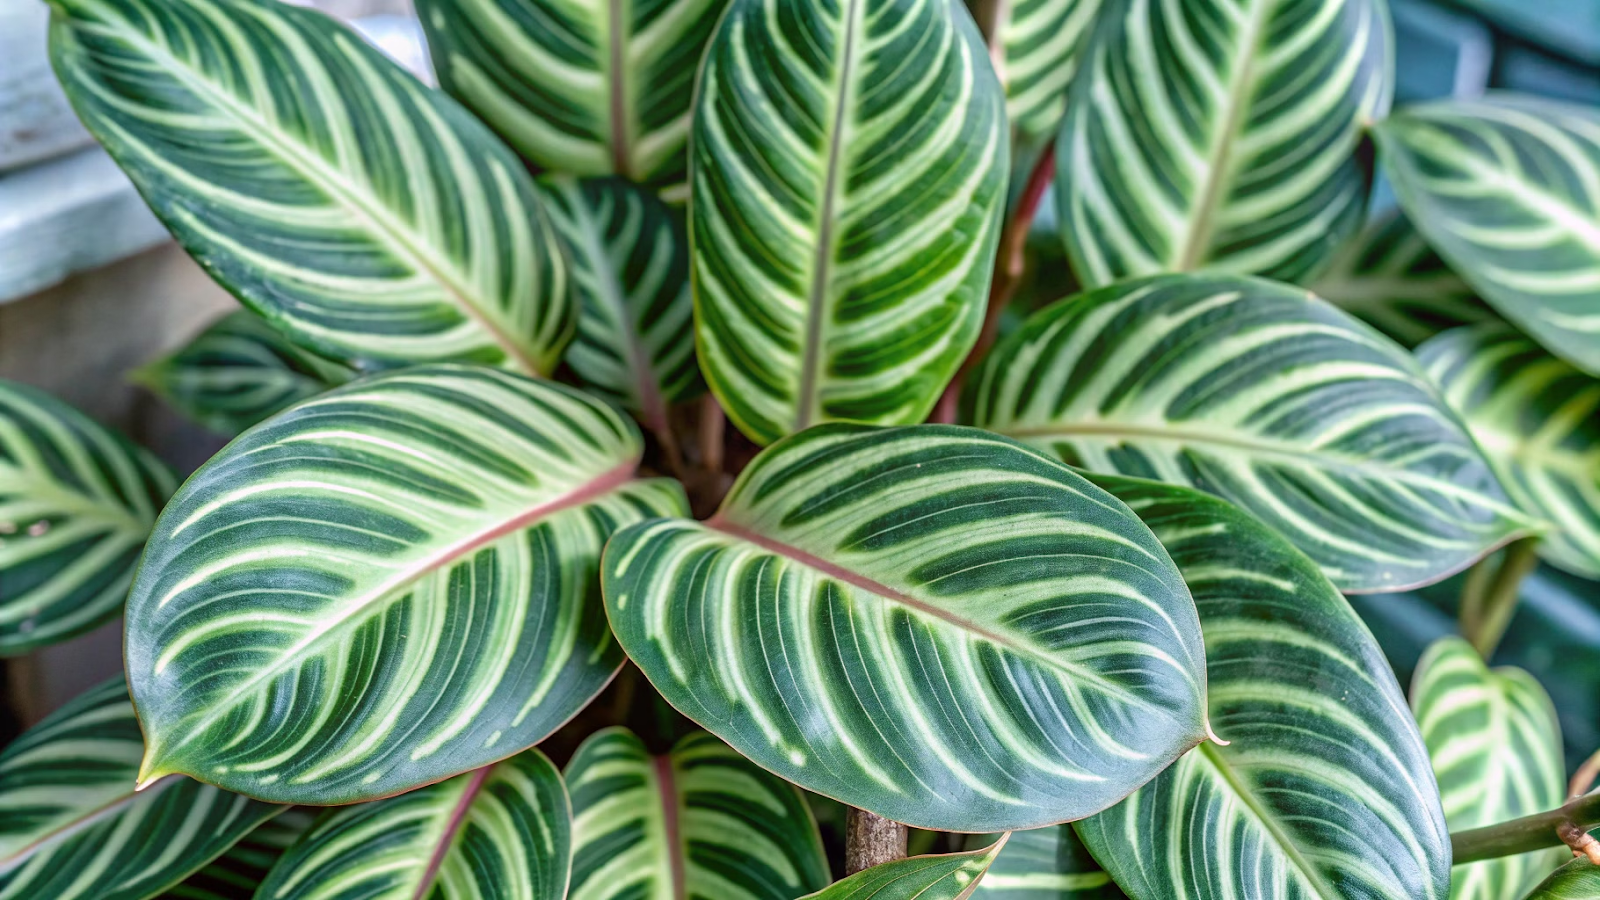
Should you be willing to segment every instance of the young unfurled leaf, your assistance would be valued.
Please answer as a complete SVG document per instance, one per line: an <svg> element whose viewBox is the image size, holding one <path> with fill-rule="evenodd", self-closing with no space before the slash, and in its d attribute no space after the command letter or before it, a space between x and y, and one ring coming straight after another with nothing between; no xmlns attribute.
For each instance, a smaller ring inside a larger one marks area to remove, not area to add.
<svg viewBox="0 0 1600 900"><path fill-rule="evenodd" d="M1591 374L1600 375L1600 113L1590 107L1514 95L1496 95L1484 100L1439 102L1408 109L1378 125L1375 131L1385 167L1404 208L1433 247L1501 314L1553 352Z"/></svg>
<svg viewBox="0 0 1600 900"><path fill-rule="evenodd" d="M1070 824L1023 831L1012 832L1008 841L972 894L973 900L1126 900L1126 896L1092 857ZM998 835L972 835L966 846L973 850L991 845Z"/></svg>
<svg viewBox="0 0 1600 900"><path fill-rule="evenodd" d="M653 757L627 729L611 728L592 734L577 751L565 772L575 814L571 900L621 900L625 898L689 896L734 900L788 900L826 886L831 878L816 823L800 793L790 784L760 768L703 731L684 738L667 754Z"/></svg>
<svg viewBox="0 0 1600 900"><path fill-rule="evenodd" d="M1600 895L1600 868L1586 859L1576 859L1563 866L1543 881L1527 896L1525 900L1591 900Z"/></svg>
<svg viewBox="0 0 1600 900"><path fill-rule="evenodd" d="M540 168L579 175L614 174L636 182L669 187L680 186L686 171L686 147L695 77L706 45L728 0L669 0L647 3L626 3L603 0L417 0L418 11L441 84L492 127L523 156Z"/></svg>
<svg viewBox="0 0 1600 900"><path fill-rule="evenodd" d="M1199 631L1187 590L1153 535L1124 506L1065 466L1008 439L954 425L897 428L818 425L771 447L747 467L717 513L706 522L664 518L618 532L604 551L604 592L612 626L628 654L669 702L764 768L811 790L917 827L975 832L1037 827L1089 815L1120 799L1202 738L1204 688Z"/></svg>
<svg viewBox="0 0 1600 900"><path fill-rule="evenodd" d="M286 4L225 0L52 0L51 59L73 106L180 243L216 280L306 348L364 369L448 360L498 364L531 374L552 371L576 321L559 245L521 161L474 117L446 96L423 86L356 34L320 13Z"/></svg>
<svg viewBox="0 0 1600 900"><path fill-rule="evenodd" d="M623 657L606 626L596 580L600 549L614 529L637 520L685 513L685 499L675 482L632 479L642 446L636 427L612 407L570 389L485 367L437 364L366 378L296 406L241 436L187 481L158 522L129 601L127 665L148 744L143 776L180 771L258 797L327 805L383 797L486 765L538 742L590 701L619 668Z"/></svg>
<svg viewBox="0 0 1600 900"><path fill-rule="evenodd" d="M844 420L910 425L924 420L979 335L1007 184L1008 143L1003 97L980 37L965 9L946 0L842 0L838 3L732 0L704 62L694 122L690 217L698 351L705 378L732 421L755 442L765 444L820 422Z"/></svg>
<svg viewBox="0 0 1600 900"><path fill-rule="evenodd" d="M0 379L0 656L18 654L80 634L115 616L122 607L142 548L156 517L177 482L171 472L154 457L65 404L35 389Z"/></svg>
<svg viewBox="0 0 1600 900"><path fill-rule="evenodd" d="M990 847L969 852L934 856L919 856L885 863L857 873L821 891L807 896L801 900L968 900L988 869L1007 842L1004 836Z"/></svg>
<svg viewBox="0 0 1600 900"><path fill-rule="evenodd" d="M1356 152L1363 126L1387 110L1393 77L1386 4L1377 0L1123 0L1108 5L1083 52L1057 144L1057 180L1064 234L1079 279L1091 288L1133 276L1207 269L1301 281L1314 275L1361 222L1371 173Z"/></svg>
<svg viewBox="0 0 1600 900"><path fill-rule="evenodd" d="M1444 900L1450 891L1449 841L1428 754L1392 672L1368 630L1313 562L1267 527L1230 504L1186 488L1114 476L1095 480L1131 507L1164 543L1194 595L1204 634L1208 666L1210 723L1228 745L1205 742L1120 805L1076 825L1079 834L1125 892L1138 900L1182 900L1186 898Z"/></svg>
<svg viewBox="0 0 1600 900"><path fill-rule="evenodd" d="M703 390L694 352L693 310L688 271L688 245L681 212L670 208L655 196L620 179L582 179L556 175L541 182L554 222L569 246L572 277L579 305L579 329L563 360L590 391L617 402L659 434L667 427L667 407Z"/></svg>
<svg viewBox="0 0 1600 900"><path fill-rule="evenodd" d="M1473 646L1452 635L1435 642L1422 657L1414 677L1411 701L1437 776L1447 825L1454 832L1498 823L1559 807L1565 800L1566 782L1560 730L1550 698L1528 673L1512 668L1488 669ZM1454 868L1451 900L1496 900L1519 897L1571 854L1563 846L1548 850L1465 864Z"/></svg>
<svg viewBox="0 0 1600 900"><path fill-rule="evenodd" d="M236 311L218 320L177 351L136 371L132 379L152 390L187 417L212 430L232 437L287 407L348 381L354 375L348 368L300 349L258 316L248 311Z"/></svg>
<svg viewBox="0 0 1600 900"><path fill-rule="evenodd" d="M0 899L11 900L136 900L159 895L202 867L284 808L251 800L183 777L168 777L135 793L134 785L144 741L124 682L120 677L79 696L0 751Z"/></svg>
<svg viewBox="0 0 1600 900"><path fill-rule="evenodd" d="M272 900L410 900L427 897L462 900L563 900L568 882L572 834L569 801L558 770L539 750L529 750L503 761L399 796L327 811L275 865L255 896Z"/></svg>
<svg viewBox="0 0 1600 900"><path fill-rule="evenodd" d="M1458 326L1497 321L1496 315L1427 243L1401 211L1395 210L1368 225L1344 245L1326 270L1312 284L1312 291L1384 332L1405 347L1413 347L1441 332Z"/></svg>
<svg viewBox="0 0 1600 900"><path fill-rule="evenodd" d="M991 353L962 398L966 421L1039 447L1090 471L1157 479L1217 493L1259 517L1313 558L1343 591L1385 591L1440 579L1533 527L1511 504L1467 431L1408 353L1382 336L1305 291L1261 280L1228 276L1156 276L1082 294L1041 311Z"/></svg>
<svg viewBox="0 0 1600 900"><path fill-rule="evenodd" d="M1521 509L1552 524L1555 528L1538 543L1539 554L1557 566L1592 579L1600 578L1600 381L1543 351L1537 344L1502 323L1449 331L1418 348L1417 356L1454 408L1460 412L1511 498Z"/></svg>

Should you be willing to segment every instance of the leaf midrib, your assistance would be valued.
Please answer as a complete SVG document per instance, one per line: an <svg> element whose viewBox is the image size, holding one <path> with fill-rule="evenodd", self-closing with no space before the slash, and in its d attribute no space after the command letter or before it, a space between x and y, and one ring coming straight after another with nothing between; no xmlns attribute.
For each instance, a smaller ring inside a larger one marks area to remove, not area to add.
<svg viewBox="0 0 1600 900"><path fill-rule="evenodd" d="M156 794L178 782L178 776L168 776L140 790L128 790L96 808L52 827L49 832L20 847L14 852L0 859L0 875L12 871L39 853L48 849L103 820L115 815L134 802Z"/></svg>
<svg viewBox="0 0 1600 900"><path fill-rule="evenodd" d="M308 649L344 628L360 624L371 607L435 570L462 558L507 535L530 528L540 521L565 511L590 503L628 483L637 465L637 458L629 460L554 500L536 505L418 561L370 590L361 599L346 603L329 624L311 632L279 654L273 662L260 668L223 697L206 701L209 711L194 722L181 722L186 737L166 747L158 745L154 733L147 735L146 754L139 776L141 783L161 773L157 759L192 742L216 721L230 714L235 703L258 686L298 664Z"/></svg>
<svg viewBox="0 0 1600 900"><path fill-rule="evenodd" d="M120 32L107 25L113 37L135 45L160 63L165 72L233 116L243 130L300 172L364 221L393 247L441 286L462 314L479 326L525 374L542 374L531 358L487 311L468 299L471 292L448 273L448 266L433 259L421 240L402 224L388 224L382 202L369 202L360 186L348 183L339 170L328 165L325 159L292 141L199 72L190 68L187 62L146 37L115 11L111 12L125 25Z"/></svg>
<svg viewBox="0 0 1600 900"><path fill-rule="evenodd" d="M1267 808L1224 758L1216 745L1208 741L1201 744L1198 749L1203 759L1207 760L1233 791L1235 795L1254 815L1297 872L1301 874L1322 900L1343 900L1344 896L1327 883L1325 877L1306 860L1271 810Z"/></svg>
<svg viewBox="0 0 1600 900"><path fill-rule="evenodd" d="M670 754L655 755L651 762L662 818L663 840L671 883L672 899L683 900L687 896L685 858L687 850L681 825L681 799L676 786L676 773Z"/></svg>
<svg viewBox="0 0 1600 900"><path fill-rule="evenodd" d="M622 334L627 360L640 394L640 402L645 424L658 432L668 427L665 404L655 380L656 375L627 301L626 292L611 266L609 257L600 239L600 227L578 189L574 188L573 207L583 238L583 250L593 262L602 302L612 309Z"/></svg>
<svg viewBox="0 0 1600 900"><path fill-rule="evenodd" d="M845 28L822 199L819 208L817 236L807 308L807 331L795 417L795 431L803 430L821 415L817 385L825 336L824 319L831 278L835 239L834 220L849 108L853 100L852 84L856 65L856 42L863 0L845 0Z"/></svg>
<svg viewBox="0 0 1600 900"><path fill-rule="evenodd" d="M1175 723L1182 724L1168 709L1137 695L1099 674L1076 663L1056 658L891 587L850 569L797 547L766 536L746 526L730 521L721 510L701 525L736 539L747 542L888 601L899 604L928 617L935 618L1052 670L1059 671L1093 684L1105 693L1125 702L1161 714Z"/></svg>
<svg viewBox="0 0 1600 900"><path fill-rule="evenodd" d="M997 433L1020 440L1085 437L1132 441L1161 441L1184 444L1203 444L1270 457L1278 457L1304 464L1353 472L1371 478L1392 481L1474 502L1481 506L1510 516L1513 510L1485 495L1465 489L1452 483L1385 464L1376 464L1370 461L1310 451L1293 444L1219 433L1196 428L1130 424L1118 422L1077 422L1013 428L992 425L986 426Z"/></svg>
<svg viewBox="0 0 1600 900"><path fill-rule="evenodd" d="M1206 156L1211 163L1201 190L1195 214L1177 261L1176 272L1194 271L1203 261L1203 256L1210 242L1224 188L1232 179L1230 167L1233 146L1238 136L1252 83L1259 46L1264 36L1269 3L1265 0L1255 0L1241 40L1242 57L1229 87L1225 119Z"/></svg>
<svg viewBox="0 0 1600 900"><path fill-rule="evenodd" d="M470 808L480 794L495 765L491 764L474 771L452 808L430 855L422 877L413 896L413 900L424 900L430 893L446 858L452 849L463 827Z"/></svg>
<svg viewBox="0 0 1600 900"><path fill-rule="evenodd" d="M639 180L632 167L631 154L631 136L629 132L628 97L626 79L628 75L625 50L627 13L627 0L607 0L607 24L608 107L610 130L610 145L613 169L616 174L631 181Z"/></svg>

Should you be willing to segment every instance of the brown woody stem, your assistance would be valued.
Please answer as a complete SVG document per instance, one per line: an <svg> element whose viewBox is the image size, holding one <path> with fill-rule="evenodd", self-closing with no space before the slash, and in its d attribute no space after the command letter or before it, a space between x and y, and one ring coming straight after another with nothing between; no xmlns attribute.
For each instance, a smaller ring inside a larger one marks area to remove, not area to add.
<svg viewBox="0 0 1600 900"><path fill-rule="evenodd" d="M908 827L852 806L847 813L845 859L847 876L883 863L905 858L907 854Z"/></svg>
<svg viewBox="0 0 1600 900"><path fill-rule="evenodd" d="M1574 799L1557 809L1458 833L1451 836L1454 863L1458 864L1519 854L1565 844L1570 847L1585 843L1578 836L1600 824L1600 791ZM1583 846L1585 853L1593 844Z"/></svg>

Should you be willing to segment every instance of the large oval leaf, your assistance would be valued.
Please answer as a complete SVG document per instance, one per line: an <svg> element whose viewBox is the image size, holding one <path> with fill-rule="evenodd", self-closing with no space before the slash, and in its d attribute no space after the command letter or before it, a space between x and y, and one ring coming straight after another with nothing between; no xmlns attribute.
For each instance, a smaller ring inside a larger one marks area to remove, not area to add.
<svg viewBox="0 0 1600 900"><path fill-rule="evenodd" d="M1591 374L1600 375L1600 111L1532 97L1499 96L1480 101L1439 103L1411 108L1379 125L1375 132L1386 168L1403 206L1427 239L1495 309L1553 351Z"/></svg>
<svg viewBox="0 0 1600 900"><path fill-rule="evenodd" d="M648 3L626 3L603 0L418 0L418 10L441 84L497 131L526 158L539 167L581 175L616 174L634 181L669 185L684 179L693 84L702 55L726 0L670 0Z"/></svg>
<svg viewBox="0 0 1600 900"><path fill-rule="evenodd" d="M526 751L501 762L394 798L327 811L277 863L255 896L264 900L417 900L559 900L566 895L570 866L571 814L567 792L554 765L538 750Z"/></svg>
<svg viewBox="0 0 1600 900"><path fill-rule="evenodd" d="M1223 496L1261 518L1315 559L1343 591L1386 591L1439 579L1530 528L1511 505L1463 426L1408 354L1391 342L1302 290L1258 280L1223 276L1158 276L1080 295L1041 311L993 351L964 396L965 415L972 423L1025 441L1092 471L1144 477L1193 486Z"/></svg>
<svg viewBox="0 0 1600 900"><path fill-rule="evenodd" d="M806 788L898 821L939 830L991 831L1042 826L1088 815L1120 799L1202 738L1204 685L1198 628L1186 590L1160 545L1125 507L1058 463L1009 440L952 425L885 429L833 425L816 427L772 447L746 468L716 515L704 523L680 519L641 523L618 533L607 546L603 564L606 603L613 627L629 655L669 702L764 767Z"/></svg>
<svg viewBox="0 0 1600 900"><path fill-rule="evenodd" d="M1105 0L966 0L977 23L990 45L995 71L1006 92L1006 108L1009 121L1020 137L1029 142L1053 135L1065 111L1068 89L1076 72L1078 54Z"/></svg>
<svg viewBox="0 0 1600 900"><path fill-rule="evenodd" d="M171 472L152 456L45 393L10 381L0 381L0 656L20 653L82 633L113 617L122 607L141 549L161 507L176 486Z"/></svg>
<svg viewBox="0 0 1600 900"><path fill-rule="evenodd" d="M1374 221L1344 245L1329 266L1312 284L1312 291L1384 332L1401 344L1410 348L1449 328L1497 320L1493 311L1451 270L1398 209Z"/></svg>
<svg viewBox="0 0 1600 900"><path fill-rule="evenodd" d="M972 895L973 900L1126 900L1125 896L1088 852L1070 824L1012 833L1004 849L989 868ZM991 836L974 836L967 846L973 850L992 842Z"/></svg>
<svg viewBox="0 0 1600 900"><path fill-rule="evenodd" d="M75 109L183 246L223 285L304 345L325 355L372 369L445 359L503 364L528 372L550 372L572 331L574 319L560 247L519 160L471 115L444 95L428 90L357 35L318 13L284 4L223 0L63 0L52 5L51 46L54 64Z"/></svg>
<svg viewBox="0 0 1600 900"><path fill-rule="evenodd" d="M1360 223L1371 174L1355 152L1363 124L1387 110L1393 76L1387 10L1382 0L1125 0L1109 7L1084 53L1056 147L1058 194L1066 244L1081 282L1092 287L1133 276L1210 269L1299 281L1313 275Z"/></svg>
<svg viewBox="0 0 1600 900"><path fill-rule="evenodd" d="M1566 783L1560 731L1551 701L1538 682L1522 670L1511 668L1488 669L1472 645L1453 635L1435 642L1421 658L1412 687L1412 704L1437 777L1447 826L1453 831L1463 831L1553 809L1565 802ZM1462 865L1453 869L1452 900L1499 900L1520 897L1571 853L1558 848Z"/></svg>
<svg viewBox="0 0 1600 900"><path fill-rule="evenodd" d="M292 808L252 831L222 855L175 887L159 896L159 900L251 900L271 869L292 845L310 829L316 817L309 809Z"/></svg>
<svg viewBox="0 0 1600 900"><path fill-rule="evenodd" d="M218 320L178 350L138 370L132 377L191 419L212 430L232 436L290 406L351 379L351 370L298 348L274 328L250 311L236 311Z"/></svg>
<svg viewBox="0 0 1600 900"><path fill-rule="evenodd" d="M890 862L864 870L801 900L968 900L983 876L1007 841L1003 838L989 847L964 853L914 857Z"/></svg>
<svg viewBox="0 0 1600 900"><path fill-rule="evenodd" d="M1556 565L1589 578L1600 578L1600 381L1547 354L1540 346L1503 324L1448 331L1418 349L1418 358L1460 414L1497 472L1507 492L1520 508L1553 524L1556 528L1538 544L1540 555Z"/></svg>
<svg viewBox="0 0 1600 900"><path fill-rule="evenodd" d="M571 250L571 270L580 308L577 334L563 361L591 391L622 405L658 434L667 430L667 406L689 398L703 388L694 356L692 299L690 295L687 238L680 213L647 192L619 179L576 179L562 175L543 181L553 218Z"/></svg>
<svg viewBox="0 0 1600 900"><path fill-rule="evenodd" d="M120 677L74 699L0 751L0 900L139 900L160 894L206 864L283 808L243 798L179 776L164 779L135 794L134 788L143 742L125 684Z"/></svg>
<svg viewBox="0 0 1600 900"><path fill-rule="evenodd" d="M364 379L305 403L246 433L190 478L159 520L129 600L127 666L149 746L143 775L181 771L256 797L330 805L382 797L490 763L538 742L586 704L614 674L623 658L607 629L595 579L600 549L613 529L639 519L683 513L686 502L675 482L630 480L642 446L635 427L614 409L568 388L482 367L438 365Z"/></svg>
<svg viewBox="0 0 1600 900"><path fill-rule="evenodd" d="M690 209L697 338L702 370L729 416L747 436L764 444L818 422L841 419L907 425L923 420L978 337L1004 202L1008 148L1003 97L976 29L964 9L945 0L843 0L837 3L733 0L707 53L695 112Z"/></svg>
<svg viewBox="0 0 1600 900"><path fill-rule="evenodd" d="M1442 900L1448 895L1450 846L1426 749L1379 647L1343 598L1310 560L1261 523L1224 502L1185 488L1115 477L1096 479L1143 517L1170 552L1194 594L1206 640L1211 723L1230 744L1205 743L1118 806L1075 827L1121 888L1137 900L1183 900L1197 896L1257 900Z"/></svg>
<svg viewBox="0 0 1600 900"><path fill-rule="evenodd" d="M1567 863L1539 884L1525 900L1589 900L1600 895L1600 868L1586 859L1578 859Z"/></svg>
<svg viewBox="0 0 1600 900"><path fill-rule="evenodd" d="M571 900L621 900L648 897L700 897L721 900L788 900L829 885L830 875L817 826L802 796L792 785L756 766L711 735L699 732L683 738L667 755L655 756L627 729L614 728L595 733L582 744L565 770L575 812Z"/></svg>

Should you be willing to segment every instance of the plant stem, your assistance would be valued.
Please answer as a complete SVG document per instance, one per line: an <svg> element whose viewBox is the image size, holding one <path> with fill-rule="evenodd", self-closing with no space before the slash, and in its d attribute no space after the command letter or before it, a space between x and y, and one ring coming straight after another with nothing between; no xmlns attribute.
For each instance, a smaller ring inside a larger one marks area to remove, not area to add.
<svg viewBox="0 0 1600 900"><path fill-rule="evenodd" d="M1466 831L1451 835L1454 864L1502 857L1567 844L1575 835L1586 834L1588 830L1600 824L1600 791L1576 798L1557 809Z"/></svg>
<svg viewBox="0 0 1600 900"><path fill-rule="evenodd" d="M908 827L852 806L847 813L845 862L847 876L883 863L905 858L907 854Z"/></svg>
<svg viewBox="0 0 1600 900"><path fill-rule="evenodd" d="M1503 552L1491 579L1488 575L1489 560L1485 559L1474 568L1463 591L1460 615L1461 633L1478 651L1486 661L1491 657L1503 636L1518 603L1521 582L1537 565L1537 538L1529 537L1512 542Z"/></svg>

